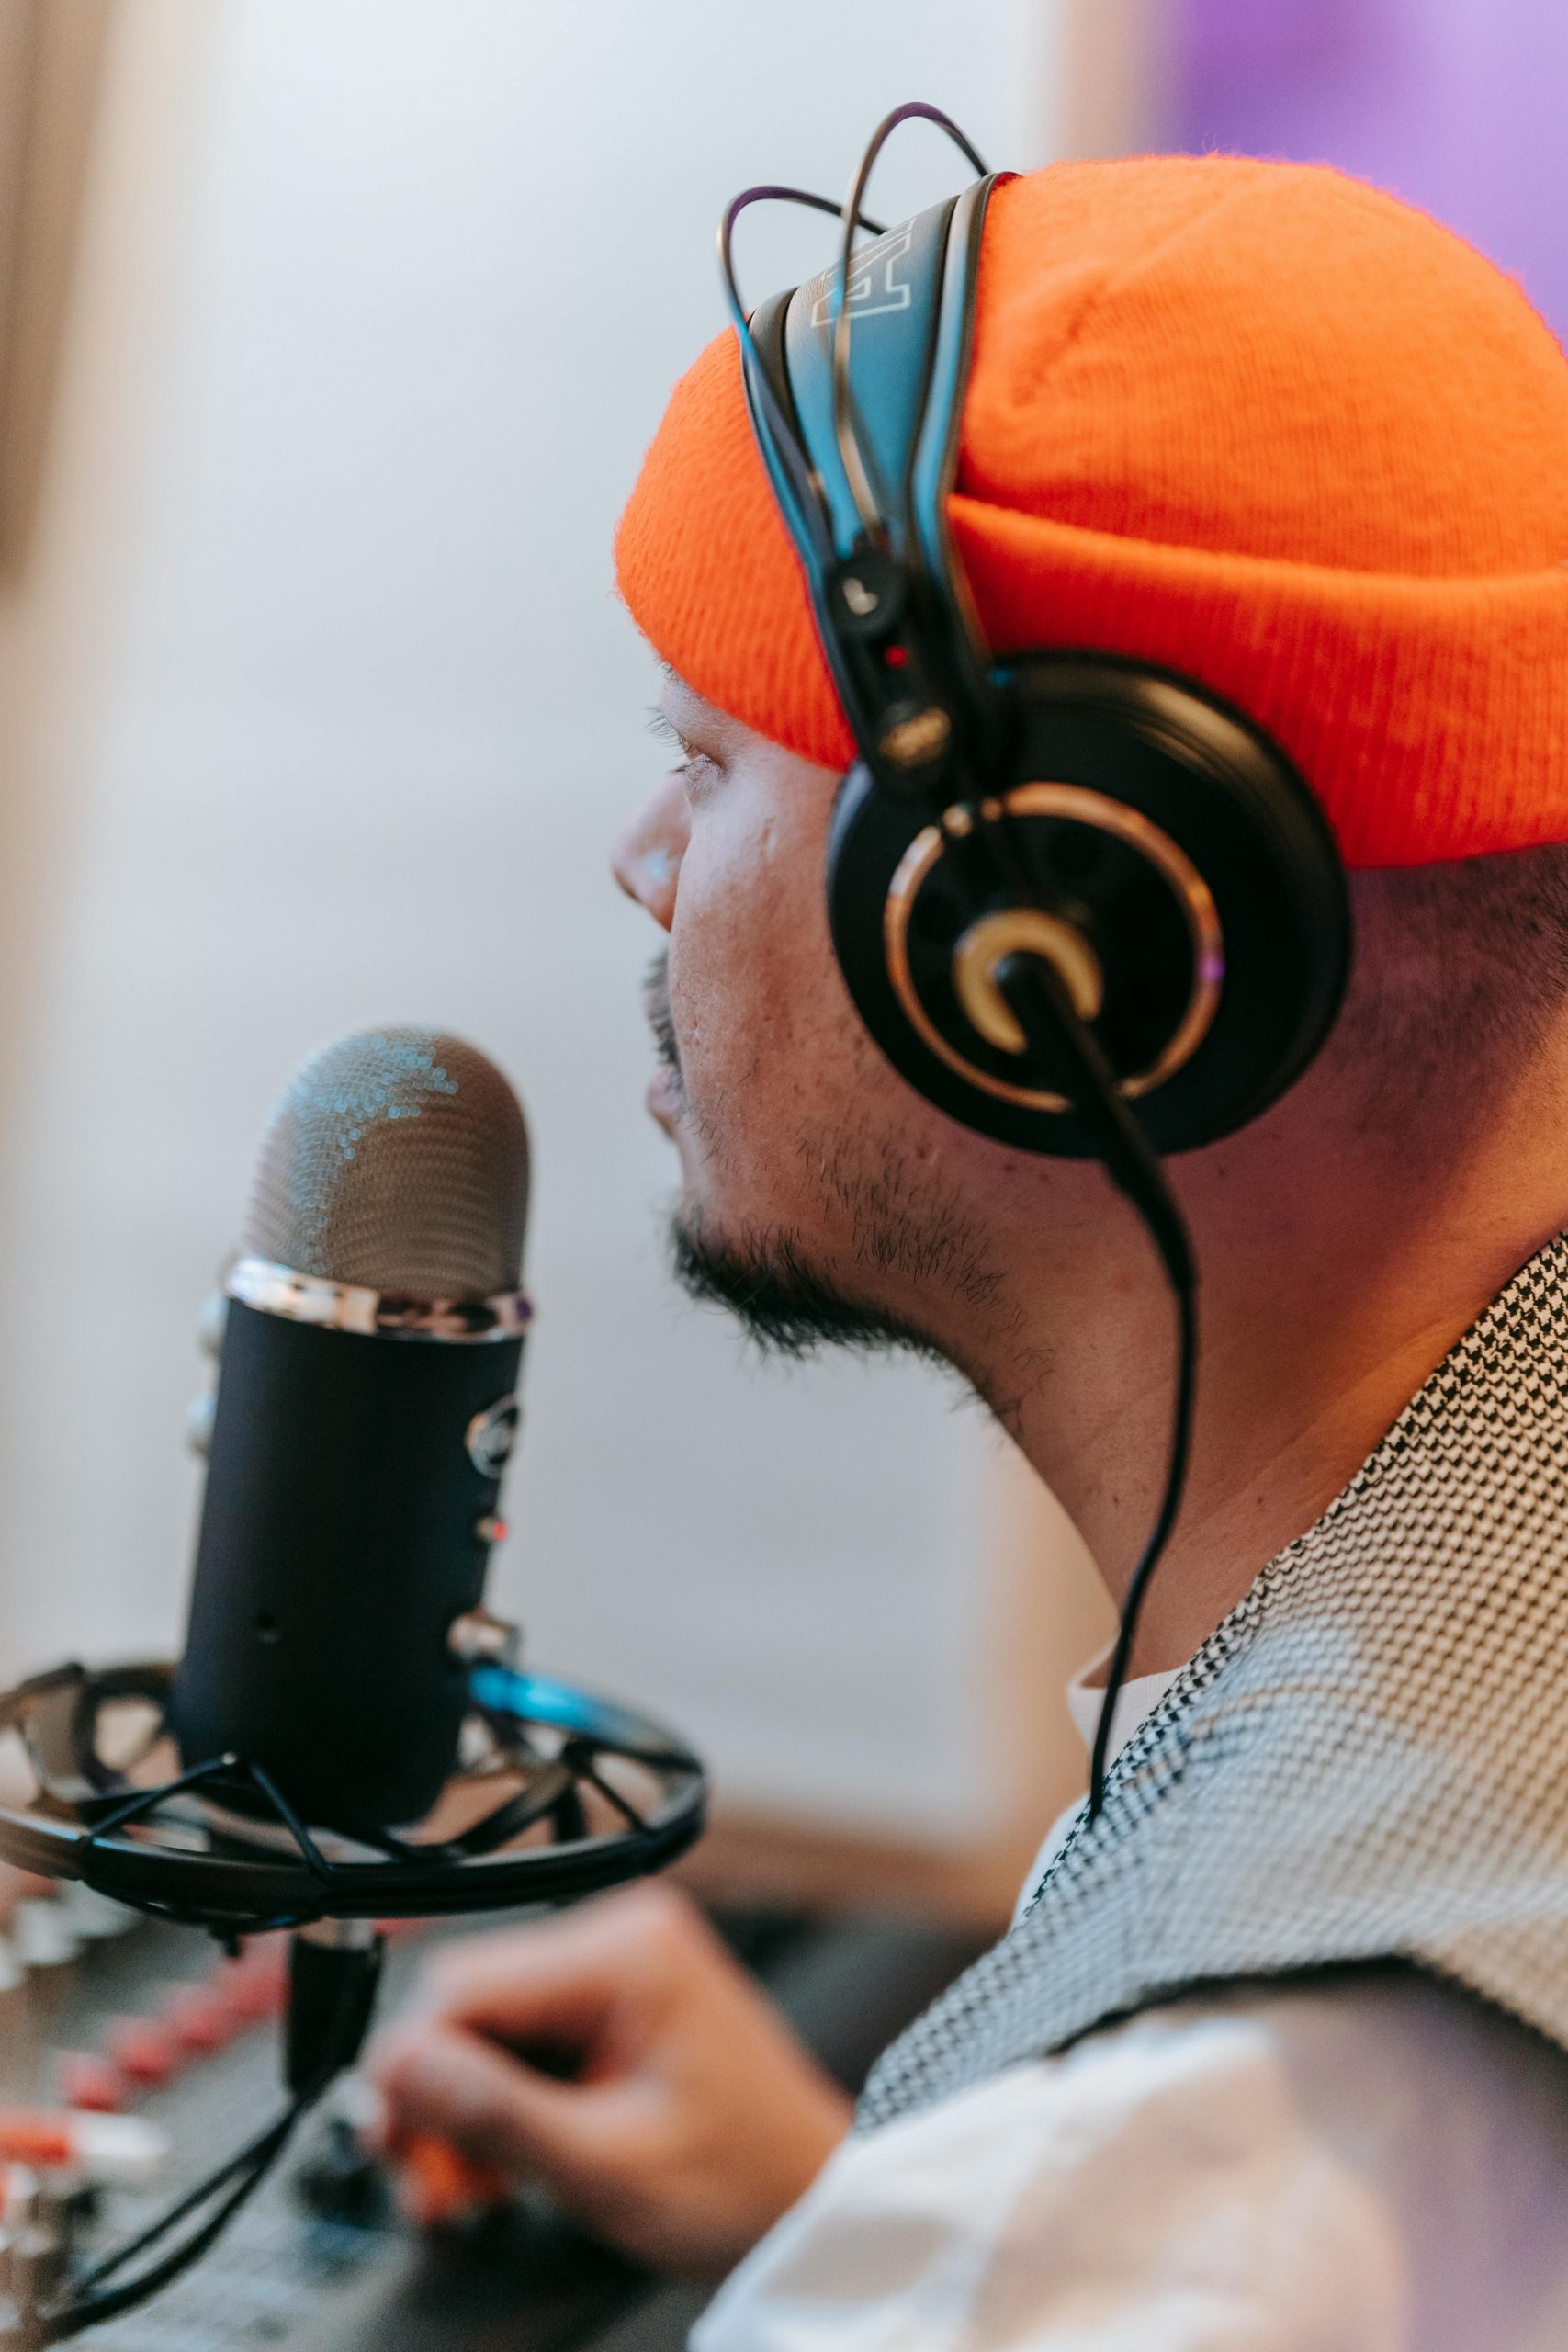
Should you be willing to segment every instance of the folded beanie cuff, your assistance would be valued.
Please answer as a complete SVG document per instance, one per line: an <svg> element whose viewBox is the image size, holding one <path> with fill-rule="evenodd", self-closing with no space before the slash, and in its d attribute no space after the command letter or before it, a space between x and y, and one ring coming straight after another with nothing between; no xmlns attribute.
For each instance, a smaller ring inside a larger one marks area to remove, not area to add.
<svg viewBox="0 0 1568 2352"><path fill-rule="evenodd" d="M1568 568L1494 581L1393 578L1156 546L954 499L950 506L953 540L990 640L1003 658L1034 650L1111 653L1189 676L1243 711L1272 737L1314 788L1349 867L1428 864L1568 839ZM809 618L803 577L795 607L776 611L771 629L736 626L740 616L664 600L623 549L623 584L637 622L659 653L704 697L799 755L838 771L851 763L855 748Z"/></svg>
<svg viewBox="0 0 1568 2352"><path fill-rule="evenodd" d="M952 502L953 537L992 643L1005 652L1045 646L1130 656L1192 677L1262 726L1300 769L1321 800L1347 865L1355 867L1432 863L1568 839L1568 568L1503 579L1437 580L1359 574L1254 558L1153 546L957 500Z"/></svg>

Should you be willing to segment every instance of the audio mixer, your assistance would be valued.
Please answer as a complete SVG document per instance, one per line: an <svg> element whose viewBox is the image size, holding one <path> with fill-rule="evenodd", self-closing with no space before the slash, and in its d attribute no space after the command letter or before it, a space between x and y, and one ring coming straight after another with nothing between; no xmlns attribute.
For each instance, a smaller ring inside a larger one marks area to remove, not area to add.
<svg viewBox="0 0 1568 2352"><path fill-rule="evenodd" d="M309 2120L288 2155L203 2260L152 2302L94 2329L86 2340L115 2352L674 2352L706 2297L669 2284L604 2247L539 2200L521 2199L439 2233L415 2233L355 2137L351 2086ZM166 2143L166 2159L156 2179L121 2179L73 2199L73 2232L87 2256L129 2234L265 2122L280 2103L277 2043L283 1939L252 1938L239 1961L225 1961L199 1930L141 1922L70 1889L63 1898L24 1906L11 1940L31 1962L0 1996L0 2098L6 2107L134 2114ZM977 1939L960 1931L888 1916L720 1911L716 1923L829 2068L852 2089L885 2042L976 1953ZM389 1947L383 2013L391 2009L424 1949L449 1927L397 1933Z"/></svg>

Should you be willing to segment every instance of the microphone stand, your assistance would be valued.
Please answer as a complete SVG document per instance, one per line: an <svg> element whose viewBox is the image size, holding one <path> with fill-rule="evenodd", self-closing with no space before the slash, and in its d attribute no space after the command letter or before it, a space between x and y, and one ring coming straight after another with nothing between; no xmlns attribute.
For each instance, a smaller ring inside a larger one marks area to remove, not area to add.
<svg viewBox="0 0 1568 2352"><path fill-rule="evenodd" d="M485 1747L446 1784L484 1801L466 1827L436 1840L412 1833L311 1830L261 1764L227 1754L153 1785L134 1785L99 1752L99 1715L127 1700L152 1706L160 1716L144 1754L160 1739L171 1669L156 1663L91 1671L76 1665L54 1668L0 1696L0 1732L19 1735L38 1787L30 1805L0 1804L0 1856L46 1876L75 1878L147 1914L204 1927L232 1952L244 1934L290 1930L283 2059L285 2101L272 2120L144 2229L60 2288L55 2263L20 2270L9 2315L0 2310L0 2345L27 2352L62 2343L148 2300L207 2251L282 2156L302 2120L360 2051L373 2010L384 1948L378 1919L448 1916L579 1896L663 1867L694 1840L703 1826L707 1788L702 1765L682 1739L650 1716L565 1682L490 1658L468 1668L469 1723ZM590 1792L607 1826L594 1826L583 1800ZM636 1802L615 1776L631 1767Z"/></svg>

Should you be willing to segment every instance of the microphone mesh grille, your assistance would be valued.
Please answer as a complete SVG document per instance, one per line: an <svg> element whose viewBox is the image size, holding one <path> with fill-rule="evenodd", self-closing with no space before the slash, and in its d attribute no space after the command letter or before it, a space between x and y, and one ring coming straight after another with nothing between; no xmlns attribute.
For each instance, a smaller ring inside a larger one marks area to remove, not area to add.
<svg viewBox="0 0 1568 2352"><path fill-rule="evenodd" d="M310 1057L288 1080L265 1129L242 1245L246 1251L301 1273L425 1299L475 1300L519 1287L529 1180L528 1143L522 1110L507 1080L478 1049L444 1032L409 1026L367 1030L327 1043Z"/></svg>

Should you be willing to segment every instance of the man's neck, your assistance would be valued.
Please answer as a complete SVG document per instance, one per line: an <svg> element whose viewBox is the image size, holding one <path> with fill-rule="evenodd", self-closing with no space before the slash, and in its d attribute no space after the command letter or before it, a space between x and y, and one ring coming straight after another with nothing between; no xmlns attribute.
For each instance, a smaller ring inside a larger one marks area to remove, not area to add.
<svg viewBox="0 0 1568 2352"><path fill-rule="evenodd" d="M1406 1182L1372 1186L1345 1170L1339 1199L1325 1206L1309 1169L1263 1188L1246 1148L1188 1163L1181 1183L1200 1263L1200 1363L1194 1447L1183 1509L1144 1610L1132 1671L1153 1672L1181 1664L1245 1593L1263 1566L1320 1517L1445 1355L1516 1271L1565 1220L1568 1198L1550 1164L1533 1184L1506 1146L1480 1153L1416 1198ZM979 1380L1022 1450L1075 1521L1119 1601L1156 1517L1168 1448L1174 1362L1174 1310L1129 1216L1123 1250L1077 1317L1063 1316L1061 1297L1044 1301Z"/></svg>

